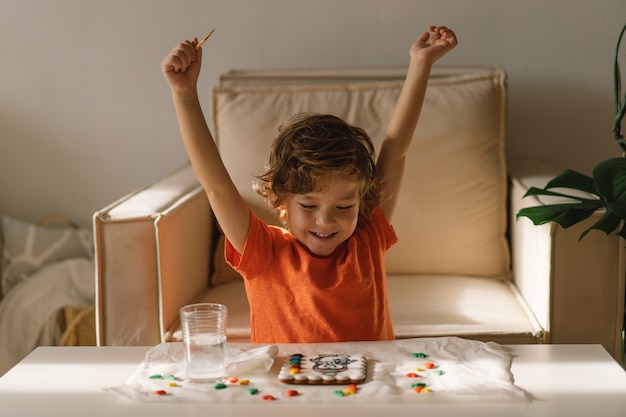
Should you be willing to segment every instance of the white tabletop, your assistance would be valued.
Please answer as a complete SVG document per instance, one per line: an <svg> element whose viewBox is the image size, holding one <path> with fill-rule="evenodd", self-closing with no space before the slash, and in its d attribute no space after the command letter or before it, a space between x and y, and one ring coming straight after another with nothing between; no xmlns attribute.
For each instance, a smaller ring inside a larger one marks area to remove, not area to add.
<svg viewBox="0 0 626 417"><path fill-rule="evenodd" d="M425 402L418 404L368 403L366 398L358 405L324 404L303 406L280 402L249 404L149 403L134 401L112 392L105 392L102 388L124 384L144 358L147 347L80 347L76 348L40 347L0 379L0 415L13 417L26 416L133 416L138 417L219 415L224 416L317 416L364 417L416 412L423 416L487 416L510 417L519 416L626 417L626 373L600 345L510 345L514 357L512 368L516 384L534 396L530 402L493 400L483 396L471 399Z"/></svg>

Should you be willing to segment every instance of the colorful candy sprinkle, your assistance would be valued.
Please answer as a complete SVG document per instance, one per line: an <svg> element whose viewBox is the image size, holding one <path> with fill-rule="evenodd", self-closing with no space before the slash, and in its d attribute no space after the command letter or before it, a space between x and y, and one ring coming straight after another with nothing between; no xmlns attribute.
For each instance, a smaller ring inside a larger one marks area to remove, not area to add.
<svg viewBox="0 0 626 417"><path fill-rule="evenodd" d="M178 386L176 382L168 382L166 385L169 387L176 387Z"/></svg>
<svg viewBox="0 0 626 417"><path fill-rule="evenodd" d="M418 358L425 358L428 356L424 353L418 352L420 353L413 353L412 356Z"/></svg>
<svg viewBox="0 0 626 417"><path fill-rule="evenodd" d="M431 369L435 368L436 365L432 362L427 362L423 364L423 367L427 369Z"/></svg>
<svg viewBox="0 0 626 417"><path fill-rule="evenodd" d="M149 376L149 379L163 379L163 376L160 374L154 374Z"/></svg>
<svg viewBox="0 0 626 417"><path fill-rule="evenodd" d="M290 397L298 396L299 394L300 393L296 390L288 390L286 393L287 396Z"/></svg>
<svg viewBox="0 0 626 417"><path fill-rule="evenodd" d="M247 379L242 379L238 381L239 385L247 385L251 382Z"/></svg>
<svg viewBox="0 0 626 417"><path fill-rule="evenodd" d="M174 375L170 374L164 377L166 378L163 379L171 381L176 381L177 379L178 378Z"/></svg>
<svg viewBox="0 0 626 417"><path fill-rule="evenodd" d="M336 390L332 392L332 395L339 397L344 397L344 392L340 390Z"/></svg>
<svg viewBox="0 0 626 417"><path fill-rule="evenodd" d="M419 376L418 374L414 373L410 372L412 373L407 373L405 376L408 378L415 378Z"/></svg>
<svg viewBox="0 0 626 417"><path fill-rule="evenodd" d="M258 389L256 388L247 388L247 390L246 390L248 394L253 395L257 394L258 393Z"/></svg>
<svg viewBox="0 0 626 417"><path fill-rule="evenodd" d="M223 383L218 383L213 387L217 390L223 389L227 388L227 385Z"/></svg>
<svg viewBox="0 0 626 417"><path fill-rule="evenodd" d="M228 379L228 382L232 383L236 383L240 380L238 378L233 376Z"/></svg>
<svg viewBox="0 0 626 417"><path fill-rule="evenodd" d="M277 399L271 395L263 395L262 398L263 400L268 401L273 401Z"/></svg>
<svg viewBox="0 0 626 417"><path fill-rule="evenodd" d="M164 390L157 390L153 392L157 395L163 396L161 395L165 395L168 393Z"/></svg>

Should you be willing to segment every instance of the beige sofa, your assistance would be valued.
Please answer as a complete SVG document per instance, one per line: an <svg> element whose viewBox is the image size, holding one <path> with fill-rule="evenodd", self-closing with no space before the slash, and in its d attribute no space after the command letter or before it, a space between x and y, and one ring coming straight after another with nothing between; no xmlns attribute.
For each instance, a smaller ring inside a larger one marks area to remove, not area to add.
<svg viewBox="0 0 626 417"><path fill-rule="evenodd" d="M580 226L565 230L553 225L534 226L525 218L516 221L514 216L521 206L539 204L537 200L520 198L529 185L542 185L556 171L542 163L506 165L504 148L506 111L506 75L494 68L439 67L433 71L417 132L407 160L407 172L394 224L400 242L386 255L391 313L397 338L453 335L503 343L601 343L617 358L620 353L624 311L625 245L616 238L593 232L579 243ZM185 304L200 301L222 302L229 307L229 339L243 341L249 339L249 310L241 278L223 262L223 242L203 192L188 165L94 213L97 273L97 333L99 345L150 345L178 338L178 309ZM280 124L297 112L334 113L365 129L379 145L403 80L403 68L363 68L332 70L241 71L224 74L212 92L212 125L223 159L235 182L254 211L268 222L276 222L261 199L251 189L253 175L263 167L269 146Z"/></svg>

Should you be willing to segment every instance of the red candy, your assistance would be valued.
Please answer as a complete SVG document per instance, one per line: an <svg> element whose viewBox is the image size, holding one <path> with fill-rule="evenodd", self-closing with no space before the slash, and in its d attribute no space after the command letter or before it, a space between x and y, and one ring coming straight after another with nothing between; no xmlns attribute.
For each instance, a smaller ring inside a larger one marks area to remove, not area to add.
<svg viewBox="0 0 626 417"><path fill-rule="evenodd" d="M272 401L276 399L276 398L271 395L266 395L262 396L262 399L266 401Z"/></svg>
<svg viewBox="0 0 626 417"><path fill-rule="evenodd" d="M407 373L405 376L408 378L415 378L419 376L418 374L414 373Z"/></svg>
<svg viewBox="0 0 626 417"><path fill-rule="evenodd" d="M164 390L157 390L153 392L157 395L165 395L168 393Z"/></svg>
<svg viewBox="0 0 626 417"><path fill-rule="evenodd" d="M435 364L432 362L427 362L423 364L424 368L428 369L432 369L435 368Z"/></svg>
<svg viewBox="0 0 626 417"><path fill-rule="evenodd" d="M296 390L288 390L286 393L287 396L289 397L293 397L299 395L299 392Z"/></svg>

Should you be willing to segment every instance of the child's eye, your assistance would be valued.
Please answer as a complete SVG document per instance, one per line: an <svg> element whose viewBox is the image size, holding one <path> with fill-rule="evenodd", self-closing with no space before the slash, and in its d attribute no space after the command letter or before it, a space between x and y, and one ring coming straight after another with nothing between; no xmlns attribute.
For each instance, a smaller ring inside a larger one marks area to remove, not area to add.
<svg viewBox="0 0 626 417"><path fill-rule="evenodd" d="M346 206L337 206L337 209L341 211L347 211L353 208L356 205L348 205Z"/></svg>
<svg viewBox="0 0 626 417"><path fill-rule="evenodd" d="M306 210L311 210L315 208L317 206L313 205L309 205L300 203L301 208L302 208Z"/></svg>

